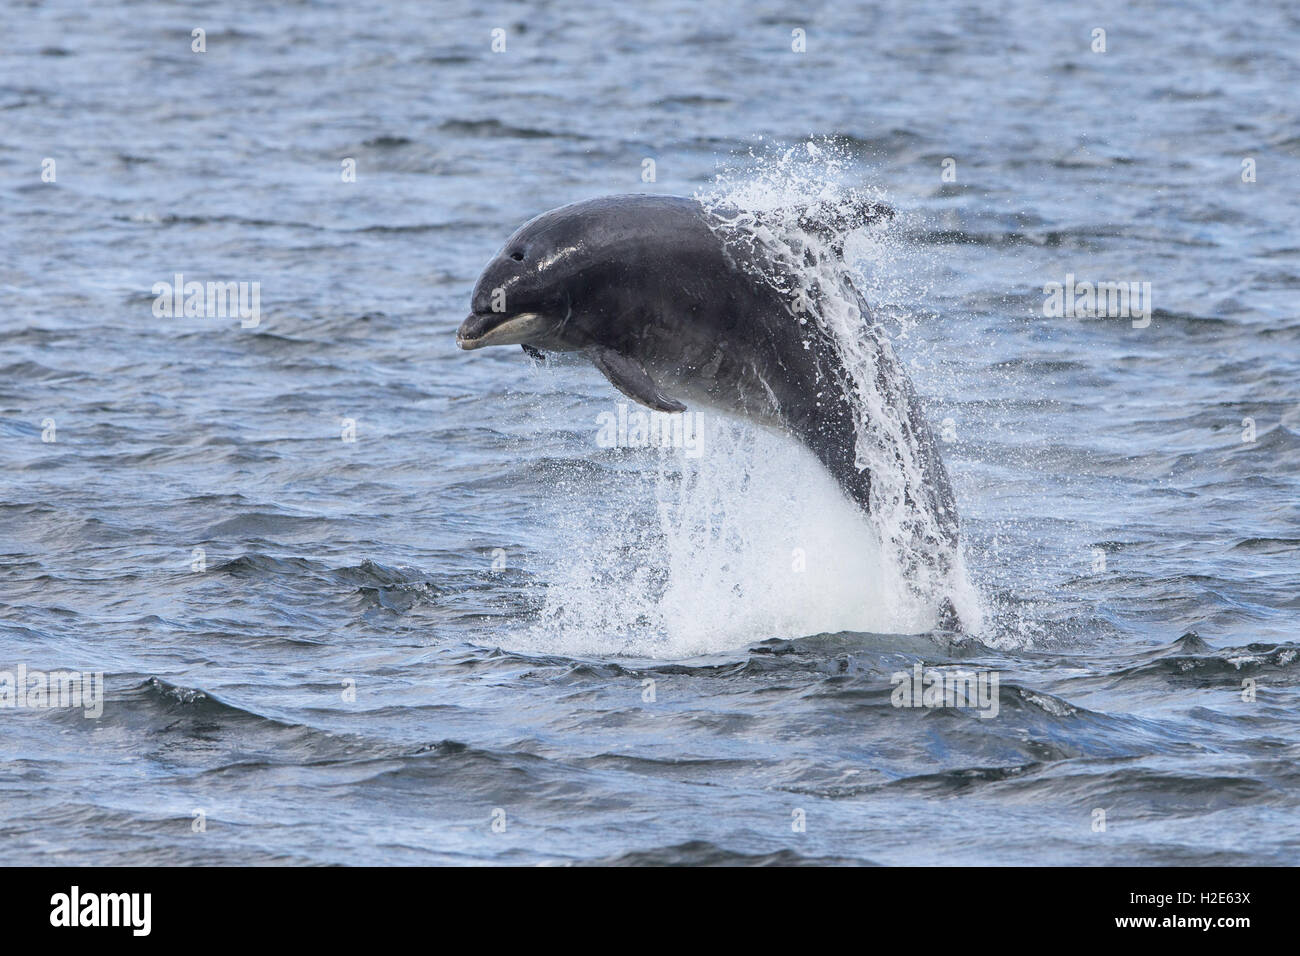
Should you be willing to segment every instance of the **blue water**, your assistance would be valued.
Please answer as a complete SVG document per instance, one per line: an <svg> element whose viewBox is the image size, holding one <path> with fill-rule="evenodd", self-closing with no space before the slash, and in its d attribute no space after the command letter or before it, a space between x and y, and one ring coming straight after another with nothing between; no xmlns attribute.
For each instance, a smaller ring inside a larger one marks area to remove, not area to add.
<svg viewBox="0 0 1300 956"><path fill-rule="evenodd" d="M1295 863L1300 845L1300 312L1299 10L1285 3L891 5L646 3L641 5L340 3L187 7L159 2L5 4L0 31L0 669L102 671L107 699L96 720L73 708L0 708L0 861L7 863L303 863L822 862L1056 864ZM460 353L453 338L479 271L521 221L565 202L621 191L689 195L768 170L812 141L846 158L849 178L881 190L899 213L884 244L858 248L859 279L926 403L957 492L966 560L985 620L976 634L899 633L898 595L854 570L866 534L806 452L733 423L697 461L597 446L594 418L622 400L591 367L535 368L517 348ZM999 713L892 707L890 676L919 664L999 673ZM1045 317L1044 284L1077 280L1151 282L1151 319ZM260 283L260 319L155 316L153 287L185 279ZM726 534L703 543L661 510L688 478ZM786 531L843 551L806 579L790 576Z"/></svg>

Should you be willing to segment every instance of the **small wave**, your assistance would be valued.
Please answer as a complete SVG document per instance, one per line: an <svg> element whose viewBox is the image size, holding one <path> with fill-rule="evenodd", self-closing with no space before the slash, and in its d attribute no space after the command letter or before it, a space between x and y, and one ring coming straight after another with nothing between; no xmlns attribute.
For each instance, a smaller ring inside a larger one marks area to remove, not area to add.
<svg viewBox="0 0 1300 956"><path fill-rule="evenodd" d="M683 843L650 849L638 850L580 862L579 866L845 866L877 865L867 860L843 857L807 856L788 849L767 853L751 854L725 848L708 841L688 841Z"/></svg>
<svg viewBox="0 0 1300 956"><path fill-rule="evenodd" d="M545 139L553 138L584 139L588 137L569 131L553 131L524 127L512 126L495 119L485 120L447 120L438 127L441 132L469 136L489 138Z"/></svg>
<svg viewBox="0 0 1300 956"><path fill-rule="evenodd" d="M264 535L276 538L291 537L296 533L307 533L313 528L328 524L324 518L283 514L274 512L249 512L232 517L208 527L202 534L204 540L216 540L227 537L238 538Z"/></svg>
<svg viewBox="0 0 1300 956"><path fill-rule="evenodd" d="M1243 677L1256 677L1267 674L1275 681L1282 677L1287 684L1300 681L1300 644L1252 644L1244 647L1226 648L1199 654L1176 653L1121 669L1109 676L1111 680L1122 683L1138 681L1154 681L1164 684L1194 684L1200 686L1224 684L1240 691Z"/></svg>
<svg viewBox="0 0 1300 956"><path fill-rule="evenodd" d="M394 136L386 135L382 135L367 140L362 144L364 147L380 149L391 149L411 145L415 142L407 137L398 135Z"/></svg>

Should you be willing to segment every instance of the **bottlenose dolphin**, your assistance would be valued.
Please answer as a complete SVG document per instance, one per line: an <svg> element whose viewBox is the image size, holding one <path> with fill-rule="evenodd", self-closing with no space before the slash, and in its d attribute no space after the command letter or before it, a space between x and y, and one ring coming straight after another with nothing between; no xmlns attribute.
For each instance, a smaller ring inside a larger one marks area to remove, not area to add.
<svg viewBox="0 0 1300 956"><path fill-rule="evenodd" d="M483 271L472 292L471 311L456 336L461 349L518 344L535 357L547 352L581 352L627 397L660 412L680 412L695 403L784 430L811 449L851 498L870 515L883 507L860 449L861 387L844 361L842 344L816 316L818 303L787 294L800 286L791 263L778 261L762 243L726 242L726 216L694 199L640 194L584 200L542 214L519 227ZM905 510L911 567L947 575L957 542L957 517L950 483L914 390L864 302L843 268L837 293L856 305L861 317L860 346L869 351L874 369L872 385L885 400L895 454L919 479L891 487L889 505ZM877 203L861 201L844 206L805 208L786 218L838 256L846 233L893 213ZM940 623L955 625L950 602L944 601ZM784 275L789 283L763 280Z"/></svg>

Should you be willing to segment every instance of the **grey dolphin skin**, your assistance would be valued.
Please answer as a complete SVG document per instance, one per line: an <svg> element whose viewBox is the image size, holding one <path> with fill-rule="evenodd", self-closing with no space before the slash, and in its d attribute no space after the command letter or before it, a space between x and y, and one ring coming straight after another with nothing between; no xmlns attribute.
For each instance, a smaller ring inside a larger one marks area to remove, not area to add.
<svg viewBox="0 0 1300 956"><path fill-rule="evenodd" d="M858 465L855 413L848 392L851 380L831 334L814 321L799 321L794 303L754 273L771 275L777 264L750 246L731 248L710 225L709 212L693 198L626 194L579 202L541 214L518 229L484 270L472 292L472 312L460 326L456 339L462 349L518 344L530 353L575 352L584 353L620 392L654 410L680 413L690 404L704 405L784 430L811 449L852 499L870 515L872 475ZM948 478L914 391L846 274L841 283L864 317L863 339L876 351L876 375L883 394L890 396L926 481L905 493L934 516L941 540L924 543L935 550L955 547L958 522ZM800 228L823 235L838 252L845 233L890 213L885 207L864 203L848 212L807 210L798 217Z"/></svg>

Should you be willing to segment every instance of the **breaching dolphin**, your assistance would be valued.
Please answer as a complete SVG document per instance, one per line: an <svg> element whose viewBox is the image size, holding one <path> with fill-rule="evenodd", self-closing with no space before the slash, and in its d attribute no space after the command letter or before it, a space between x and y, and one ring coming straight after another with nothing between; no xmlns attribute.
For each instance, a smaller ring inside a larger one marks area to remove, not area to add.
<svg viewBox="0 0 1300 956"><path fill-rule="evenodd" d="M548 352L582 352L622 394L656 411L679 412L696 403L780 429L796 437L816 455L845 491L869 515L881 509L873 494L873 476L860 453L861 395L835 336L823 322L811 321L797 298L782 291L803 287L793 275L786 284L763 280L798 268L774 258L764 244L724 242L725 218L691 198L627 194L581 201L539 215L518 229L486 267L473 289L470 314L460 326L456 338L461 349L518 344L535 357ZM914 480L892 490L893 505L911 513L912 559L945 576L950 569L957 542L957 517L950 483L914 390L844 268L839 278L840 294L857 306L862 325L859 342L872 353L874 388L887 402L896 447L885 452L909 463ZM787 218L838 255L846 233L892 214L885 206L863 200L838 209L807 208ZM956 627L951 601L942 600L941 623Z"/></svg>

